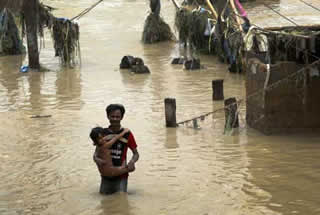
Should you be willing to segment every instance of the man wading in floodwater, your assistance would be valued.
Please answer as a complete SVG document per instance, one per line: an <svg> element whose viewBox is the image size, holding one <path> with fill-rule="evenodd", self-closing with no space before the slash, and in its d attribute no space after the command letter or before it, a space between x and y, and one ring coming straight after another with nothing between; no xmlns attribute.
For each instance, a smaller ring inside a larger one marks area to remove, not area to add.
<svg viewBox="0 0 320 215"><path fill-rule="evenodd" d="M124 162L126 163L127 151L128 147L132 151L133 155L131 159L128 163L128 167L131 171L130 172L135 170L135 163L139 158L139 154L137 150L137 145L134 138L132 132L127 132L123 137L119 139L112 145L111 150L111 154L113 166L121 167ZM107 117L110 123L109 127L104 129L104 135L112 137L119 134L124 130L121 126L121 121L125 113L125 109L123 105L119 104L110 104L106 109ZM113 177L105 176L101 176L101 180L100 191L101 194L110 194L121 191L122 192L127 192L128 173L118 176ZM94 160L98 166L104 164L103 160L97 157L95 153Z"/></svg>

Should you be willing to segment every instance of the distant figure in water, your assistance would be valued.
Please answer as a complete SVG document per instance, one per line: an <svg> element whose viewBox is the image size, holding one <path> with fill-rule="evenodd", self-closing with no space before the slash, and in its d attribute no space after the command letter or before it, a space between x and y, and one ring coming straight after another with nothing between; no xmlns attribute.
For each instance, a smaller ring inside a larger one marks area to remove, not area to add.
<svg viewBox="0 0 320 215"><path fill-rule="evenodd" d="M130 172L130 171L129 167L125 164L125 162L120 166L113 166L111 154L111 148L114 143L121 138L127 133L131 131L128 129L123 129L123 131L119 134L111 136L113 137L107 136L106 136L103 128L101 127L96 127L91 130L90 137L92 139L93 143L96 147L96 149L95 154L100 161L101 165L97 165L98 168L101 175L102 176L109 176L107 177L119 176L126 173ZM133 171L133 169L130 170Z"/></svg>

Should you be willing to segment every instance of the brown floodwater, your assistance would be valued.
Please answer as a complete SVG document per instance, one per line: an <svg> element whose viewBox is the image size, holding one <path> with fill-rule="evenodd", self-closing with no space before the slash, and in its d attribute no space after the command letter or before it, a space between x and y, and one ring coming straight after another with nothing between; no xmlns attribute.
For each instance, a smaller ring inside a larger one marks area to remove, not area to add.
<svg viewBox="0 0 320 215"><path fill-rule="evenodd" d="M245 104L240 105L240 129L232 133L224 133L224 112L217 112L199 123L201 129L193 129L191 124L173 128L166 128L164 117L164 98L177 98L177 121L183 121L223 107L223 102L212 101L211 80L224 79L225 97L235 97L239 100L245 98L244 74L229 74L226 65L222 64L213 56L199 56L205 68L197 71L184 71L181 65L170 65L171 59L179 55L181 48L174 41L145 46L141 41L144 21L149 11L148 0L109 0L103 2L88 14L80 19L82 65L71 69L61 67L58 59L54 57L54 51L49 31L45 36L45 47L41 51L40 57L41 65L48 71L19 73L20 66L28 64L25 56L0 57L0 214L8 215L25 214L57 214L98 215L102 214L137 215L253 215L296 214L307 215L320 214L320 134L304 134L285 136L265 136L245 125ZM97 125L107 126L104 108L110 103L122 103L128 109L122 125L130 128L135 135L141 157L136 166L136 171L129 176L128 195L120 194L105 197L98 193L100 178L92 157L94 149L88 136L90 129ZM298 0L263 1L300 24L319 23L320 13ZM253 23L262 26L291 25L258 1L246 6ZM53 12L56 16L71 18L96 2L87 0L47 0L43 2L60 9ZM151 70L151 74L133 74L119 68L120 59L127 54L141 57ZM173 28L175 10L171 1L163 1L161 13L166 22ZM319 0L305 0L319 8ZM46 118L30 118L35 115L52 115Z"/></svg>

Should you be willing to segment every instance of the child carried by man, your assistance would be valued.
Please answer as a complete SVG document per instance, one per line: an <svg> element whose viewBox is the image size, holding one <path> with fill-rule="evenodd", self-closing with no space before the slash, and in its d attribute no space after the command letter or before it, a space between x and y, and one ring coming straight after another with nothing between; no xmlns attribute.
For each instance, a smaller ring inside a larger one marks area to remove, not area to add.
<svg viewBox="0 0 320 215"><path fill-rule="evenodd" d="M96 157L102 165L97 165L99 171L101 175L101 176L105 176L110 177L119 176L129 172L134 171L134 169L131 170L126 164L125 162L120 166L114 166L112 162L111 151L111 146L124 136L126 133L130 132L130 130L126 128L119 134L118 134L111 136L110 135L106 136L103 128L101 127L96 127L91 130L90 135L91 140L92 139L93 143L96 147L95 155Z"/></svg>

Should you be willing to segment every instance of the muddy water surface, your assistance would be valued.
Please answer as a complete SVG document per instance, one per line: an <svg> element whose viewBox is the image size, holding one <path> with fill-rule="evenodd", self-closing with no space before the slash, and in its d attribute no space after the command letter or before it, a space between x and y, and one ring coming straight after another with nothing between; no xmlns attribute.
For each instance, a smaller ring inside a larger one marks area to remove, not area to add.
<svg viewBox="0 0 320 215"><path fill-rule="evenodd" d="M226 73L227 67L211 56L200 56L205 69L191 72L183 70L180 65L170 65L171 58L179 54L179 46L175 43L164 43L153 45L143 45L140 41L149 3L143 0L110 0L102 3L90 13L80 19L82 66L71 69L62 68L54 55L50 32L46 33L45 48L41 50L41 63L48 71L39 73L33 72L22 74L17 71L27 61L24 56L0 57L0 214L81 214L85 215L116 214L148 215L153 214L182 215L220 215L299 214L304 215L320 214L320 136L316 134L309 135L279 136L267 137L245 126L245 107L241 105L241 128L232 135L224 133L224 112L217 112L198 124L202 127L196 130L187 125L174 129L165 129L163 100L167 97L177 98L177 120L182 121L221 108L224 103L212 101L211 80L224 79L225 97L235 97L240 99L245 97L244 75ZM108 103L123 103L128 109L122 125L130 128L135 135L141 156L136 170L129 178L128 195L117 194L110 196L101 196L98 192L100 180L98 172L92 160L93 147L88 137L89 129L97 125L107 126L104 109ZM293 18L298 23L318 22L320 13L297 0L265 1L270 6ZM254 6L246 5L253 22L260 26L285 25L290 24L257 1ZM72 18L93 3L88 0L53 0L44 2L60 9L54 12L56 16ZM142 57L151 70L151 74L137 75L118 70L121 57L128 54ZM162 16L172 27L174 20L174 7L170 1L162 1ZM52 115L47 118L29 118L35 115ZM307 0L320 8L319 1Z"/></svg>

